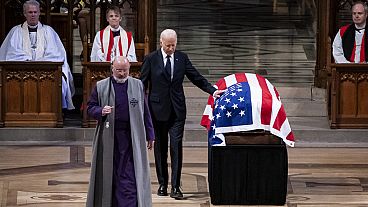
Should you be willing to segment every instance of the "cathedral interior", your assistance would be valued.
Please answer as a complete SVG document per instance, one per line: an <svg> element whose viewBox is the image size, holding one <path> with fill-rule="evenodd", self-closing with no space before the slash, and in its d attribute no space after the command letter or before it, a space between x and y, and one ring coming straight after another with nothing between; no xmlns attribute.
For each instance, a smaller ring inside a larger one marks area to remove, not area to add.
<svg viewBox="0 0 368 207"><path fill-rule="evenodd" d="M368 68L363 64L335 64L331 52L331 44L339 28L351 22L351 7L354 0L251 0L247 1L237 0L89 0L90 9L87 15L90 30L83 37L80 32L81 27L73 0L40 0L41 8L40 22L54 27L65 47L76 90L73 99L75 110L62 111L58 105L43 108L43 101L48 102L45 98L25 100L19 98L19 94L30 89L38 98L40 89L32 90L39 81L27 85L23 70L36 71L42 66L19 63L9 64L5 61L0 61L0 207L23 206L27 207L60 206L70 207L85 206L91 162L92 141L96 122L86 115L85 104L95 81L109 76L109 63L97 65L89 61L89 53L96 32L108 25L103 13L110 4L119 6L123 14L122 27L128 31L132 31L137 50L138 62L131 67L131 74L138 77L144 56L160 48L160 32L167 28L174 29L178 35L177 49L186 53L198 71L213 84L223 77L237 73L254 73L265 77L277 88L295 138L295 147L287 147L286 168L286 201L280 206L297 207L313 207L368 206ZM182 180L184 200L176 200L156 195L157 183L153 151L149 152L153 206L204 207L215 206L208 182L210 165L209 160L207 130L199 125L209 96L194 85L186 78L184 84L187 112L183 142L184 148ZM23 0L0 0L0 45L12 27L25 21L22 11ZM228 202L221 206L246 206L242 204ZM56 85L53 94L60 93ZM248 206L262 206L251 202ZM14 75L18 70L20 75Z"/></svg>

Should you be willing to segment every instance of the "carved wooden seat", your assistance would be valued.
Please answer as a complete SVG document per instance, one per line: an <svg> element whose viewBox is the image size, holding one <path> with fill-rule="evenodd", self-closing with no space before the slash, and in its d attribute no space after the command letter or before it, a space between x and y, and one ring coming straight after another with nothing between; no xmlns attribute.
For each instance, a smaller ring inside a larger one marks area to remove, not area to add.
<svg viewBox="0 0 368 207"><path fill-rule="evenodd" d="M28 61L5 61L0 63L0 127L63 127L61 100L61 84L61 74L63 62L50 62Z"/></svg>
<svg viewBox="0 0 368 207"><path fill-rule="evenodd" d="M348 63L340 64L332 63L331 39L328 39L328 44L327 69L328 73L327 84L327 107L331 128L368 128L368 64L362 64Z"/></svg>
<svg viewBox="0 0 368 207"><path fill-rule="evenodd" d="M329 82L329 97L330 123L330 128L368 128L368 64L331 64L331 74Z"/></svg>

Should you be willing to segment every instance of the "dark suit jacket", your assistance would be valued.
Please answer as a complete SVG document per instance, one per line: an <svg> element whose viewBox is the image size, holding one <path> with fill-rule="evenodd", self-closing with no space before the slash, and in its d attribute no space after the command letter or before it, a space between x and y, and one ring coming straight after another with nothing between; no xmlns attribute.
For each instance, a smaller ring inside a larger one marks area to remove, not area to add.
<svg viewBox="0 0 368 207"><path fill-rule="evenodd" d="M186 107L183 86L184 75L195 85L204 91L212 95L216 90L192 65L188 57L185 53L179 51L175 51L174 56L174 69L172 82L169 75L165 70L161 50L160 49L151 53L145 57L141 70L141 79L145 87L145 89L149 91L149 103L154 120L161 121L166 121L170 118L171 110L173 109L178 119L183 121L186 117Z"/></svg>

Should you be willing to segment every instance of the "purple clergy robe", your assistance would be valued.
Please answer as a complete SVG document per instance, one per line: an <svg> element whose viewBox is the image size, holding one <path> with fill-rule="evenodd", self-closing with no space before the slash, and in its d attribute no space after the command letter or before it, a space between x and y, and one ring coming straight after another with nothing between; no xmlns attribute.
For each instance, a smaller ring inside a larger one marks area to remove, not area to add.
<svg viewBox="0 0 368 207"><path fill-rule="evenodd" d="M114 140L113 175L113 196L112 201L113 207L135 207L138 205L137 200L137 193L134 166L131 135L130 133L129 114L129 110L127 90L127 81L124 83L117 83L113 78L112 81L113 87L115 94L115 101L113 110L115 110ZM102 120L102 108L105 106L99 106L97 90L95 86L88 103L88 114L98 120ZM154 134L152 130L147 130L153 128L152 123L149 119L149 116L145 115L149 113L148 105L145 99L144 110L145 116L146 140L154 140Z"/></svg>

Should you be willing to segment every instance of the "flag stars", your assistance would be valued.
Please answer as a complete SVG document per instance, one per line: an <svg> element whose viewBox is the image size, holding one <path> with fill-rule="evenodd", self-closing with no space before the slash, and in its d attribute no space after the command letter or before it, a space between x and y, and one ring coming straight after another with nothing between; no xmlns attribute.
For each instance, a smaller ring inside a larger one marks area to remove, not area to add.
<svg viewBox="0 0 368 207"><path fill-rule="evenodd" d="M238 92L242 92L242 89L240 88L237 89Z"/></svg>
<svg viewBox="0 0 368 207"><path fill-rule="evenodd" d="M228 118L231 117L231 112L229 111L227 111L226 115Z"/></svg>
<svg viewBox="0 0 368 207"><path fill-rule="evenodd" d="M233 92L229 95L234 96L236 96L236 94L237 93Z"/></svg>
<svg viewBox="0 0 368 207"><path fill-rule="evenodd" d="M212 125L212 129L215 130L216 126L214 125L216 124Z"/></svg>
<svg viewBox="0 0 368 207"><path fill-rule="evenodd" d="M228 97L227 99L226 97L225 102L230 103L230 99Z"/></svg>
<svg viewBox="0 0 368 207"><path fill-rule="evenodd" d="M218 104L216 104L214 108L216 109L218 106Z"/></svg>
<svg viewBox="0 0 368 207"><path fill-rule="evenodd" d="M238 108L238 104L236 104L234 103L232 107L234 110Z"/></svg>
<svg viewBox="0 0 368 207"><path fill-rule="evenodd" d="M241 102L245 101L244 98L245 97L239 97L238 101Z"/></svg>
<svg viewBox="0 0 368 207"><path fill-rule="evenodd" d="M220 113L216 114L216 117L217 119L221 117Z"/></svg>
<svg viewBox="0 0 368 207"><path fill-rule="evenodd" d="M222 104L220 107L221 110L224 110L225 108L224 104L223 106Z"/></svg>
<svg viewBox="0 0 368 207"><path fill-rule="evenodd" d="M245 115L245 111L243 110L241 110L239 114L241 117Z"/></svg>

